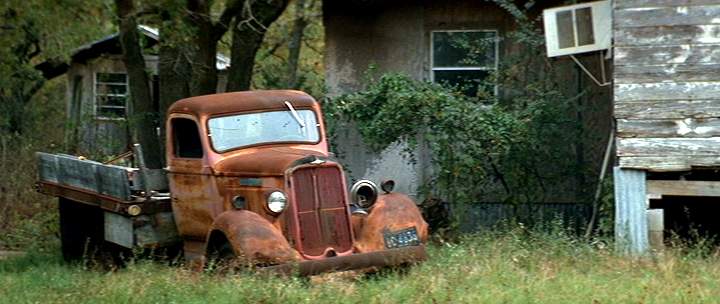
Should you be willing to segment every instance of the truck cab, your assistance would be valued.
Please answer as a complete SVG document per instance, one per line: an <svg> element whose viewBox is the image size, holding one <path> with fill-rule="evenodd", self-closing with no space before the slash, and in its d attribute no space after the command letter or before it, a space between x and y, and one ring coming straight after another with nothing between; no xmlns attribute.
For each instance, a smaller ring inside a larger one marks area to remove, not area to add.
<svg viewBox="0 0 720 304"><path fill-rule="evenodd" d="M382 195L372 182L364 181L356 186L350 196L342 167L330 155L320 106L310 95L299 91L276 90L239 92L201 96L180 100L170 107L167 118L167 170L173 213L179 236L183 239L185 255L188 260L203 264L213 254L228 255L245 263L273 265L341 257L351 260L354 255L412 246L412 256L424 255L420 248L427 238L427 226L414 202L405 195L389 192ZM355 202L348 200L351 196L360 198Z"/></svg>

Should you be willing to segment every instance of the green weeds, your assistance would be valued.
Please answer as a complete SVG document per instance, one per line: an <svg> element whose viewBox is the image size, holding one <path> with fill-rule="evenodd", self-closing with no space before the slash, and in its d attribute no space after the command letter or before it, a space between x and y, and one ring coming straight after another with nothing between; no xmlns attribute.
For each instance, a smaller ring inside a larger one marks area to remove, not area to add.
<svg viewBox="0 0 720 304"><path fill-rule="evenodd" d="M720 296L720 266L718 253L693 254L693 249L669 249L664 253L642 259L616 256L602 240L589 243L561 233L539 233L516 229L505 233L491 233L462 237L455 243L434 244L429 247L430 260L405 271L389 271L373 275L344 275L332 274L308 279L296 278L265 277L251 274L221 275L193 272L182 267L171 267L164 264L142 260L133 261L125 268L111 272L95 270L64 264L57 257L44 254L33 254L0 262L0 303L46 302L51 303L322 303L615 303L684 303L715 302Z"/></svg>

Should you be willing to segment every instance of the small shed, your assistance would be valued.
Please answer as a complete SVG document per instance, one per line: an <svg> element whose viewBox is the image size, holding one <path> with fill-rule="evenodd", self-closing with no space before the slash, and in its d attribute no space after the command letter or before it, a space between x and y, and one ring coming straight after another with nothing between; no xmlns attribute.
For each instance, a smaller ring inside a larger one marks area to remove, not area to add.
<svg viewBox="0 0 720 304"><path fill-rule="evenodd" d="M130 112L128 77L122 57L122 51L119 40L119 34L116 33L77 48L73 52L69 63L59 65L48 62L41 63L37 68L49 79L65 74L67 78L66 104L68 140L72 145L71 149L80 154L116 154L128 150L129 136L127 128L126 113ZM159 109L158 82L158 58L157 47L160 36L157 29L141 24L137 29L142 35L146 67L150 75L154 106ZM223 91L226 83L226 71L231 61L228 57L217 53L217 68L219 72L218 91Z"/></svg>
<svg viewBox="0 0 720 304"><path fill-rule="evenodd" d="M682 211L677 209L677 197L682 202L720 196L720 176L716 171L720 166L720 23L720 0L677 0L671 1L613 0L614 70L614 117L616 121L617 166L614 171L616 204L616 240L621 251L638 254L646 252L649 248L648 229L662 233L662 221L671 221ZM650 224L659 223L658 227L648 227L648 214L658 214L651 207L666 208L666 214L650 218ZM717 212L716 206L701 213ZM668 204L675 197L676 203Z"/></svg>

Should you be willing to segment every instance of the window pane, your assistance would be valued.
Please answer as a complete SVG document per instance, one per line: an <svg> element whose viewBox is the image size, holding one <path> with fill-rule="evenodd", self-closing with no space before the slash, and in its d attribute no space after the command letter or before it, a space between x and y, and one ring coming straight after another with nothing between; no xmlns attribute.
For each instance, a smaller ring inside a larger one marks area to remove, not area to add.
<svg viewBox="0 0 720 304"><path fill-rule="evenodd" d="M592 18L592 11L590 7L576 10L576 16L578 40L578 46L594 44L594 38Z"/></svg>
<svg viewBox="0 0 720 304"><path fill-rule="evenodd" d="M97 116L99 117L112 118L124 118L125 116L125 109L123 108L100 107L99 107L97 109Z"/></svg>
<svg viewBox="0 0 720 304"><path fill-rule="evenodd" d="M575 42L573 26L572 10L564 11L557 12L556 17L557 34L559 42L559 48L566 48L575 46Z"/></svg>
<svg viewBox="0 0 720 304"><path fill-rule="evenodd" d="M118 94L122 95L126 94L127 90L127 86L126 85L104 84L98 84L96 88L96 94Z"/></svg>
<svg viewBox="0 0 720 304"><path fill-rule="evenodd" d="M98 96L98 105L101 106L108 106L125 107L126 105L126 97L122 96Z"/></svg>
<svg viewBox="0 0 720 304"><path fill-rule="evenodd" d="M127 97L128 90L127 85L127 75L123 73L96 73L95 86L96 116L98 117L111 118L124 118L126 109Z"/></svg>
<svg viewBox="0 0 720 304"><path fill-rule="evenodd" d="M297 110L300 122L294 117L290 111L278 111L243 114L211 118L208 123L210 131L212 144L215 149L221 152L235 148L254 144L280 142L304 142L313 143L319 140L318 124L314 112L310 110ZM301 121L304 127L300 125Z"/></svg>
<svg viewBox="0 0 720 304"><path fill-rule="evenodd" d="M443 85L456 86L467 96L476 97L481 88L485 85L483 82L488 76L490 72L488 71L474 70L453 70L451 71L434 71L435 82L443 84ZM484 91L494 95L494 90L492 85L488 84Z"/></svg>
<svg viewBox="0 0 720 304"><path fill-rule="evenodd" d="M495 67L495 55L497 41L495 32L481 31L476 32L435 32L432 34L433 44L433 67Z"/></svg>
<svg viewBox="0 0 720 304"><path fill-rule="evenodd" d="M122 83L127 83L126 76L126 74L122 73L98 73L96 74L97 80L97 82L103 82Z"/></svg>

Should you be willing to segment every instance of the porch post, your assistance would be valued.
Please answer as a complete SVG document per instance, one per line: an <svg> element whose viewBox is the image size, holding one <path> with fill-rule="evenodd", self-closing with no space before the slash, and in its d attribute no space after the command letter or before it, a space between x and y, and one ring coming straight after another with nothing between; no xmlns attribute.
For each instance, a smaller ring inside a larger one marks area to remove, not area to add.
<svg viewBox="0 0 720 304"><path fill-rule="evenodd" d="M644 170L623 169L619 167L614 167L615 220L615 236L616 250L621 254L640 255L645 254L649 249L646 207L646 175Z"/></svg>

